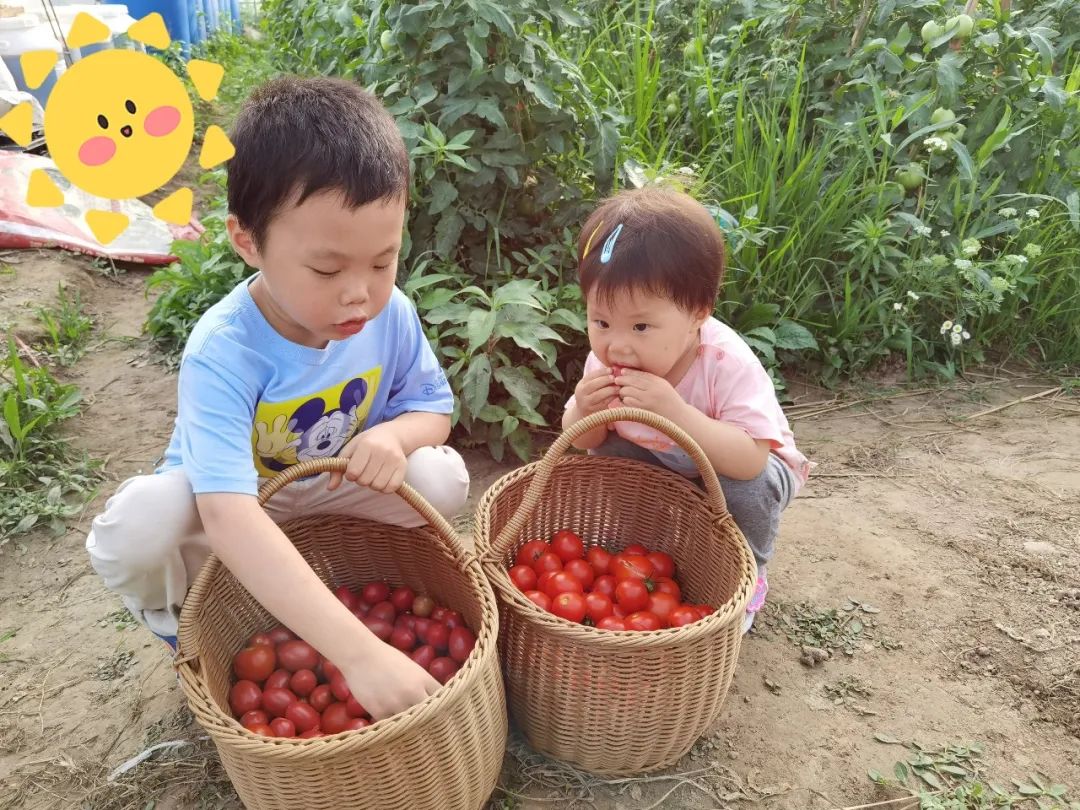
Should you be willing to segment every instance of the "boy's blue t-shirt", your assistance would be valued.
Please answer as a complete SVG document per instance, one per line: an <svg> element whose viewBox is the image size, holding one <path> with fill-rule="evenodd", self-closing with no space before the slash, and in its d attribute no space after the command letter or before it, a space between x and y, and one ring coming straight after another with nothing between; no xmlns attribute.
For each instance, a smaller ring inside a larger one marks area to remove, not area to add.
<svg viewBox="0 0 1080 810"><path fill-rule="evenodd" d="M455 402L448 382L425 336L415 308L402 291L395 287L388 305L357 334L319 349L299 345L280 335L264 317L248 291L255 275L241 282L198 321L185 347L179 372L177 415L173 434L159 471L182 467L196 493L223 492L257 495L259 477L270 477L301 461L335 456L356 433L410 411L451 414Z"/></svg>

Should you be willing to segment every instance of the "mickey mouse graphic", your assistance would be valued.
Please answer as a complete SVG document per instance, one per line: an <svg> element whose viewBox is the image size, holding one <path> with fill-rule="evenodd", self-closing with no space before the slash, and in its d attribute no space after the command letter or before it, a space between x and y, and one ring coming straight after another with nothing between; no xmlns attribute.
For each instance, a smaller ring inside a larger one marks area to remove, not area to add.
<svg viewBox="0 0 1080 810"><path fill-rule="evenodd" d="M257 463L266 470L277 473L298 462L336 456L358 429L362 420L359 412L369 392L369 381L361 376L346 382L335 405L328 396L317 396L306 399L288 416L279 414L270 425L257 419L255 426L254 446Z"/></svg>

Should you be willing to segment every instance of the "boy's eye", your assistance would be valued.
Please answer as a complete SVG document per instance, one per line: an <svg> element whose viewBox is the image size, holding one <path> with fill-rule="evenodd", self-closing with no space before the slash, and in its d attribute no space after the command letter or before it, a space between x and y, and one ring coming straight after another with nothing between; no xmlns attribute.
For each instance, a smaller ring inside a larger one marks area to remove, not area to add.
<svg viewBox="0 0 1080 810"><path fill-rule="evenodd" d="M594 323L598 328L605 329L608 327L608 322L601 320L595 320Z"/></svg>
<svg viewBox="0 0 1080 810"><path fill-rule="evenodd" d="M648 328L648 324L644 323L638 323L633 326L634 331L641 332L645 332Z"/></svg>
<svg viewBox="0 0 1080 810"><path fill-rule="evenodd" d="M336 275L338 271L333 271L319 270L318 268L310 267L308 268L318 275L324 277L331 277Z"/></svg>

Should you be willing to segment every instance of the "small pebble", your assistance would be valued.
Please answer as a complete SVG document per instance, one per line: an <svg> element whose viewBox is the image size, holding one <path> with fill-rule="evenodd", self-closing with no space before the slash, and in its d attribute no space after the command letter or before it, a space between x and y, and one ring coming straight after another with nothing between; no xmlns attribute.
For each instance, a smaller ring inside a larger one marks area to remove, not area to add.
<svg viewBox="0 0 1080 810"><path fill-rule="evenodd" d="M985 646L978 646L975 651L978 656L984 658L991 656L991 651L989 647Z"/></svg>
<svg viewBox="0 0 1080 810"><path fill-rule="evenodd" d="M1049 638L1051 634L1050 631L1045 628L1040 628L1035 630L1033 635L1037 638L1041 638L1044 639Z"/></svg>

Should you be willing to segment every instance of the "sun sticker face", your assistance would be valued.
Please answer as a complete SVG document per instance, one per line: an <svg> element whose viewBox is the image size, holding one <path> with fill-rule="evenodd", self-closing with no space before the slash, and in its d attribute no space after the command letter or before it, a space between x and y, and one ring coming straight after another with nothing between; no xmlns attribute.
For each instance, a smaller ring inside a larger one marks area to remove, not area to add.
<svg viewBox="0 0 1080 810"><path fill-rule="evenodd" d="M193 106L180 79L160 61L135 51L109 49L77 62L63 74L50 96L44 122L46 140L53 160L64 176L79 187L95 195L111 199L126 199L151 193L170 181L184 164L194 136Z"/></svg>
<svg viewBox="0 0 1080 810"><path fill-rule="evenodd" d="M196 132L193 106L182 80L159 60L138 51L108 48L77 61L61 75L49 96L44 118L45 140L51 156L61 174L82 191L110 200L126 200L155 192L175 177L187 159ZM232 157L234 149L225 132L213 124L205 131L199 163L206 170ZM153 207L156 217L182 226L190 221L193 198L192 190L183 187ZM192 59L186 64L192 81L203 100L215 98L225 70L219 65ZM128 227L127 216L110 210L88 211L86 223L102 245L112 241ZM133 24L126 32L130 38L163 50L170 42L161 14L153 13ZM76 16L67 39L72 48L107 40L112 35L108 28L85 12ZM63 204L63 195L43 170L38 170L30 182L27 203L46 208ZM28 84L39 86L54 68L57 57L52 51L28 52L21 57ZM0 119L0 129L7 131L16 142L25 145L31 140L29 104L19 106Z"/></svg>

